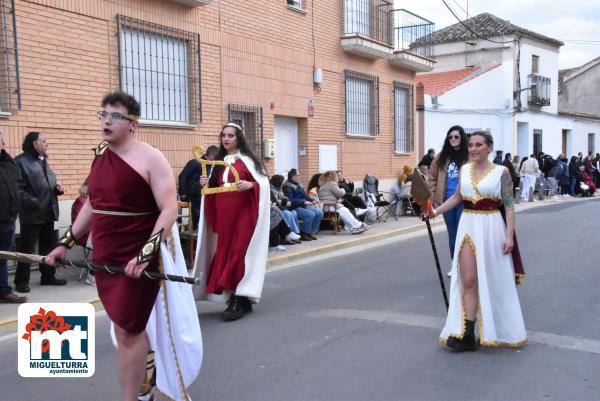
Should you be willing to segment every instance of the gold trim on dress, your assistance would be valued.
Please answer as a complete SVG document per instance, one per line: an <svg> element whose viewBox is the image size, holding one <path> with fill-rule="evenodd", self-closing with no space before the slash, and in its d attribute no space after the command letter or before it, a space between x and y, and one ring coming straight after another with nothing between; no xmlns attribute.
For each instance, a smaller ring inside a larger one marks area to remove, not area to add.
<svg viewBox="0 0 600 401"><path fill-rule="evenodd" d="M499 213L501 212L497 209L493 210L482 210L466 209L466 207L463 211L463 213L474 214L492 214Z"/></svg>
<svg viewBox="0 0 600 401"><path fill-rule="evenodd" d="M103 155L108 147L108 142L104 141L100 142L97 147L92 149L95 155L95 156L99 156Z"/></svg>
<svg viewBox="0 0 600 401"><path fill-rule="evenodd" d="M478 189L478 185L480 184L482 180L486 178L497 166L496 164L492 164L484 173L479 179L480 180L476 180L475 175L475 170L473 167L473 163L470 163L471 183L476 194L480 197L482 197L482 196Z"/></svg>

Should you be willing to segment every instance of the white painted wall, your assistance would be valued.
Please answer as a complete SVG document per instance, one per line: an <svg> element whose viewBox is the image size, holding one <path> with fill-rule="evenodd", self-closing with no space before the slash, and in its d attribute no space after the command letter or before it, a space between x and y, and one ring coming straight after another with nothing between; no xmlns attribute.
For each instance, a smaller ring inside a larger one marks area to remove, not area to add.
<svg viewBox="0 0 600 401"><path fill-rule="evenodd" d="M559 49L545 45L539 42L527 39L522 39L520 62L520 67L521 89L528 88L528 75L530 75L532 70L532 55L539 55L538 74L547 77L551 78L551 91L550 106L541 107L542 112L557 113L558 107L558 65ZM529 107L527 100L530 91L522 91L521 98L523 109L528 109Z"/></svg>

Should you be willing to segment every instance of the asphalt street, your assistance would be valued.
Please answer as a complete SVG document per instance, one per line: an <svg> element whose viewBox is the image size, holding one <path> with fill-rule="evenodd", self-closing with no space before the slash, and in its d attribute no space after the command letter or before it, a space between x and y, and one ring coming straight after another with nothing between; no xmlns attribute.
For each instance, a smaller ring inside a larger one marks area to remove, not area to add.
<svg viewBox="0 0 600 401"><path fill-rule="evenodd" d="M600 201L589 201L554 205L517 213L517 231L527 276L519 292L530 343L520 350L485 348L473 353L453 354L436 341L445 317L445 310L428 238L425 231L376 247L372 246L269 273L266 279L263 300L250 315L236 322L225 323L219 318L224 306L203 302L198 304L205 351L204 362L200 377L189 389L193 400L261 401L366 400L523 400L600 400ZM115 354L108 335L108 319L101 312L97 319L96 373L91 379L24 379L17 374L16 337L0 338L0 401L118 400L120 392L116 375ZM444 272L450 264L446 232L438 229L435 236Z"/></svg>

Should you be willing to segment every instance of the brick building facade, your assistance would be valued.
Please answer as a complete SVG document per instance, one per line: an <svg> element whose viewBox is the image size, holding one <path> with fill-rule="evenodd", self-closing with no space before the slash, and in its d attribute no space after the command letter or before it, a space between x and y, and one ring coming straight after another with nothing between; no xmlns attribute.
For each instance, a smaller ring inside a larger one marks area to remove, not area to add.
<svg viewBox="0 0 600 401"><path fill-rule="evenodd" d="M403 46L395 12L386 0L258 0L230 1L185 0L169 1L147 0L2 0L3 22L1 73L0 129L7 135L10 153L17 156L24 135L31 130L44 132L49 143L50 162L67 191L62 200L74 198L88 171L92 157L90 150L101 140L96 114L103 94L121 88L135 95L142 104L143 114L139 137L164 151L177 174L191 156L191 146L216 144L220 127L229 119L241 121L261 152L263 140L275 139L275 157L264 159L270 175L297 166L306 178L322 169L341 168L349 178L359 181L370 171L383 180L395 177L404 164L416 164L414 93L415 71L429 70L433 60ZM313 84L314 67L322 77L320 85ZM386 13L376 14L384 6Z"/></svg>

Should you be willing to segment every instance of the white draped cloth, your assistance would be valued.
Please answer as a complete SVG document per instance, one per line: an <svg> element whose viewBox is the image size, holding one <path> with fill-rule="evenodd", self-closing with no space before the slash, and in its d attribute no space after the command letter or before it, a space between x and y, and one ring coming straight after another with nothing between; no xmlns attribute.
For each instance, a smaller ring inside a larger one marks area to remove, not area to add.
<svg viewBox="0 0 600 401"><path fill-rule="evenodd" d="M463 302L463 287L460 274L460 250L465 246L470 246L476 258L478 293L478 315L477 320L481 345L497 347L520 347L528 341L515 282L515 274L511 254L503 254L503 244L506 238L506 226L499 210L488 211L470 210L465 209L459 223L455 248L450 289L449 309L445 325L440 335L440 342L445 343L450 335L461 339L465 332L465 310ZM501 179L505 166L494 165L476 182L472 165L468 163L461 168L460 181L460 192L463 199L475 203L484 199L491 199L500 202L501 196Z"/></svg>
<svg viewBox="0 0 600 401"><path fill-rule="evenodd" d="M191 400L187 390L199 374L203 357L203 349L201 331L191 284L163 281L146 327L151 346L155 353L156 381L157 390L170 400L183 401ZM162 272L168 274L189 276L181 247L176 223L172 228L171 235L161 245ZM111 332L113 343L117 345L114 333L114 328L111 324Z"/></svg>

